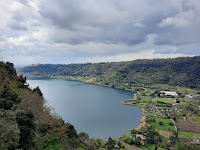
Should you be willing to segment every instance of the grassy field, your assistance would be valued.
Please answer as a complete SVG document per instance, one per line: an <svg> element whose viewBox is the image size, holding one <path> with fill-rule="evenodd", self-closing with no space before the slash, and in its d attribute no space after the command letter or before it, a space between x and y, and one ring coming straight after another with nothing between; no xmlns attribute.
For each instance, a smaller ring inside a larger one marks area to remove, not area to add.
<svg viewBox="0 0 200 150"><path fill-rule="evenodd" d="M149 115L156 115L160 113L146 113L147 117Z"/></svg>
<svg viewBox="0 0 200 150"><path fill-rule="evenodd" d="M156 130L159 134L160 135L168 139L172 136L173 136L173 133L168 131L156 129Z"/></svg>
<svg viewBox="0 0 200 150"><path fill-rule="evenodd" d="M156 119L155 117L155 122L151 122L151 125L156 129L168 131L172 132L176 129L173 128L175 127L168 124L173 122L169 119L157 118ZM159 122L163 122L163 125L160 125Z"/></svg>
<svg viewBox="0 0 200 150"><path fill-rule="evenodd" d="M194 89L183 87L181 87L177 86L178 91L182 93L194 95L195 94L199 91Z"/></svg>
<svg viewBox="0 0 200 150"><path fill-rule="evenodd" d="M173 102L173 98L155 98L151 101L154 102L161 101L167 103L172 103Z"/></svg>
<svg viewBox="0 0 200 150"><path fill-rule="evenodd" d="M147 106L149 104L147 103L139 103L138 106L143 107Z"/></svg>
<svg viewBox="0 0 200 150"><path fill-rule="evenodd" d="M193 116L194 121L200 123L200 116Z"/></svg>
<svg viewBox="0 0 200 150"><path fill-rule="evenodd" d="M178 132L178 137L180 138L193 139L200 139L200 134L191 132L179 131Z"/></svg>
<svg viewBox="0 0 200 150"><path fill-rule="evenodd" d="M155 150L156 145L152 144L147 144L145 146L141 146L139 147L143 150ZM157 150L162 150L162 148L158 147L157 146Z"/></svg>
<svg viewBox="0 0 200 150"><path fill-rule="evenodd" d="M149 97L144 97L146 98L142 98L141 101L143 102L147 102L153 98Z"/></svg>
<svg viewBox="0 0 200 150"><path fill-rule="evenodd" d="M155 147L157 147L153 144L148 144L144 146L140 146L141 149L143 150L147 150L152 149L150 150L155 150Z"/></svg>

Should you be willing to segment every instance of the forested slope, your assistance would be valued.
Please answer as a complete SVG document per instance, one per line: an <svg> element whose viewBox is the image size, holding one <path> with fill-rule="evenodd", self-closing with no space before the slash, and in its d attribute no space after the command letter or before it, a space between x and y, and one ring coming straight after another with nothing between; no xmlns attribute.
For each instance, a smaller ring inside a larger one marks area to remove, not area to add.
<svg viewBox="0 0 200 150"><path fill-rule="evenodd" d="M58 64L41 64L22 67L17 69L19 74L23 74L29 77L42 77L61 78L65 78L77 80L111 87L124 88L130 88L133 86L147 86L153 84L164 84L177 85L184 86L192 88L200 88L200 56L196 56L194 57L182 57L170 59L149 59L137 60L125 62L98 63L76 64L70 64L66 65Z"/></svg>

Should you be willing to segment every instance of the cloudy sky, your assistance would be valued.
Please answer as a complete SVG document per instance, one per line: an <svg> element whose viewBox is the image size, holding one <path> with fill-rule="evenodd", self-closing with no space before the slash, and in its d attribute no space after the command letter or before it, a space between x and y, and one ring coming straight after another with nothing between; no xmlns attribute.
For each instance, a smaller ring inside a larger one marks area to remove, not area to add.
<svg viewBox="0 0 200 150"><path fill-rule="evenodd" d="M200 0L0 0L0 59L6 61L10 61L15 63L15 65L23 65L39 63L77 63L94 62L121 61L132 60L140 58L159 58L200 55Z"/></svg>

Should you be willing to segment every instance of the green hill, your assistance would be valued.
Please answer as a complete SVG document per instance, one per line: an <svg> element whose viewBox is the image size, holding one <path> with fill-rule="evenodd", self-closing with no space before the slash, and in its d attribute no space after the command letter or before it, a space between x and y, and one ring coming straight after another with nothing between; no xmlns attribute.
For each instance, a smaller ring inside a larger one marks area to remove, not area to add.
<svg viewBox="0 0 200 150"><path fill-rule="evenodd" d="M166 84L183 86L193 88L200 88L200 56L193 57L182 57L170 59L154 59L150 60L146 59L137 60L125 62L112 62L100 63L74 64L70 64L66 65L58 64L41 64L22 67L17 69L18 73L30 77L40 77L61 78L65 78L82 81L105 86L120 88L124 89L126 88L130 88L134 86L148 86L154 84Z"/></svg>

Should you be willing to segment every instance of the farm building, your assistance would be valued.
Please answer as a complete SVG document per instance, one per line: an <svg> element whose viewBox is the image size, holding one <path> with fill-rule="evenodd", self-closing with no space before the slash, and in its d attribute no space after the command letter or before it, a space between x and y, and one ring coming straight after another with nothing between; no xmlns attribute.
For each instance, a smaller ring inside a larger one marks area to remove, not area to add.
<svg viewBox="0 0 200 150"><path fill-rule="evenodd" d="M176 92L166 91L161 91L160 94L161 97L178 97L178 94Z"/></svg>

